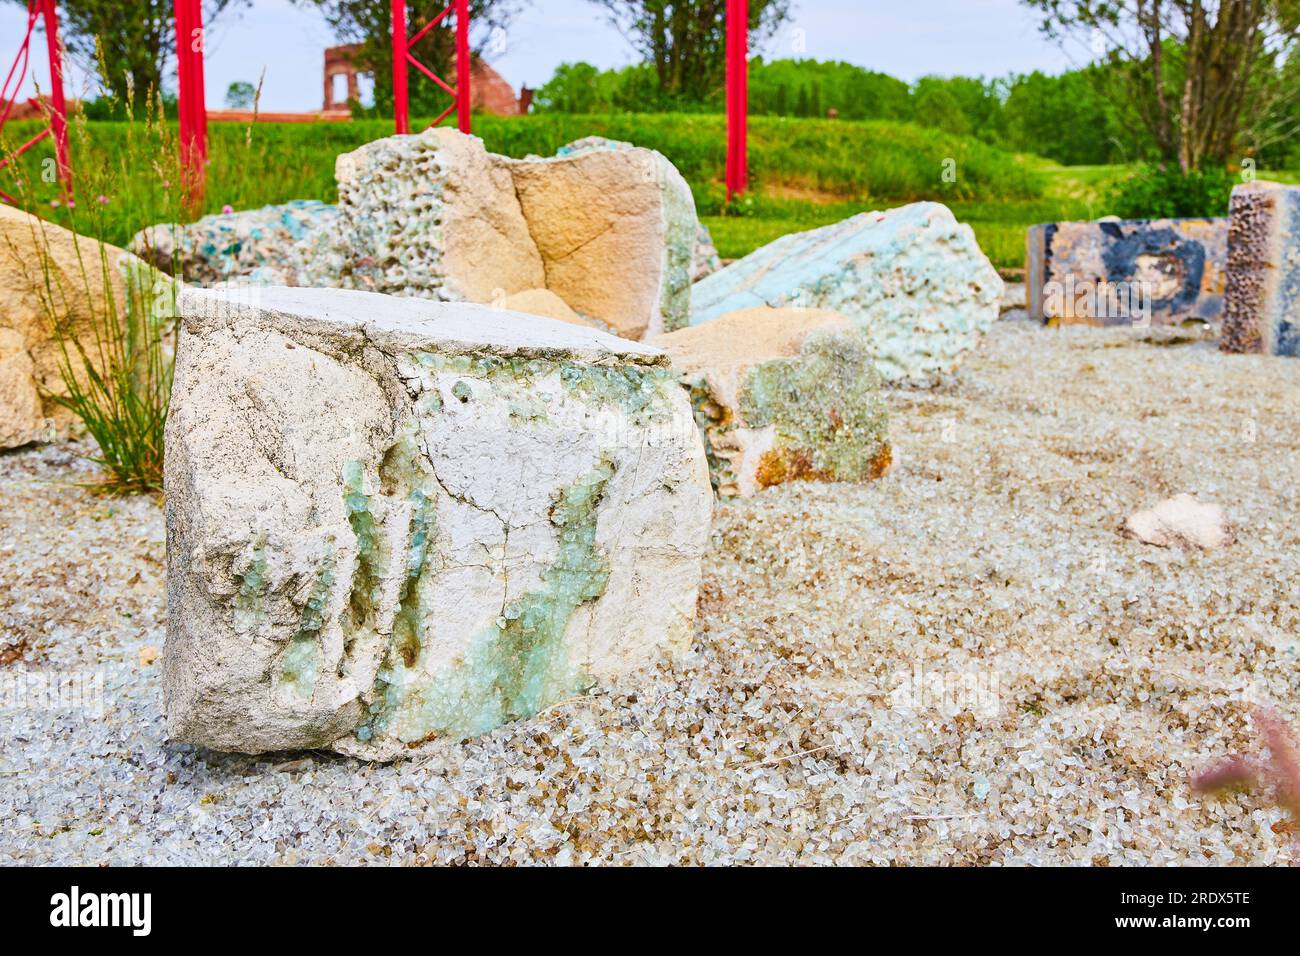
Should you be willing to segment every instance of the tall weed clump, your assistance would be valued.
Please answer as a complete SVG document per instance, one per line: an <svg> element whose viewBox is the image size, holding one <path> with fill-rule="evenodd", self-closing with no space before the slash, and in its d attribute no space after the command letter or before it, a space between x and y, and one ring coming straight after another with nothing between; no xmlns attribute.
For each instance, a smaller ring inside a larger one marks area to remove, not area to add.
<svg viewBox="0 0 1300 956"><path fill-rule="evenodd" d="M123 104L124 122L115 125L118 142L111 161L96 153L85 115L73 115L70 126L74 172L71 192L51 174L51 158L38 156L8 166L9 181L3 185L34 218L29 222L35 261L25 262L26 282L36 291L51 340L56 344L61 391L45 393L45 400L70 411L95 441L97 452L86 455L105 469L96 489L111 494L155 493L162 490L164 426L171 395L176 335L176 281L170 276L103 241L111 219L131 214L140 224L178 221L180 172L176 136L162 120L162 102L152 97L146 115L138 118ZM69 238L47 219L55 218L73 234Z"/></svg>

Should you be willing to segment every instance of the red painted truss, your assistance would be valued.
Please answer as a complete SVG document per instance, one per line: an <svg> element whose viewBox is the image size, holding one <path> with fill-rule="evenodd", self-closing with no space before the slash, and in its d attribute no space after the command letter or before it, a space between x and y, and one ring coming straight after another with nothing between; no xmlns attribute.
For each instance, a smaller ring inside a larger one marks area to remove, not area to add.
<svg viewBox="0 0 1300 956"><path fill-rule="evenodd" d="M391 0L394 108L396 133L402 134L409 133L408 66L413 66L452 97L452 103L430 124L435 127L454 111L457 115L458 127L462 133L470 133L471 125L469 24L468 0L454 0L440 13L409 38L407 34L407 0ZM411 51L414 46L448 16L455 13L455 44L456 86L451 86L416 58Z"/></svg>
<svg viewBox="0 0 1300 956"><path fill-rule="evenodd" d="M54 138L58 174L66 189L71 190L71 176L61 50L59 43L55 0L29 0L27 24L19 50L0 90L0 130L12 112L20 88L26 76L30 60L31 41L38 19L44 21L50 70L50 86L48 102L40 106L48 119L47 127L6 156L0 156L0 169L48 137ZM0 190L0 200L15 204L14 198Z"/></svg>

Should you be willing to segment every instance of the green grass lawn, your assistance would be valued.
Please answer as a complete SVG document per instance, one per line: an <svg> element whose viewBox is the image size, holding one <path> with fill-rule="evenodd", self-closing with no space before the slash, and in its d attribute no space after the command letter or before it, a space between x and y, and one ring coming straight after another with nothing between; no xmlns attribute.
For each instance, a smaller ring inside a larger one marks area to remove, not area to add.
<svg viewBox="0 0 1300 956"><path fill-rule="evenodd" d="M1065 167L1040 158L1021 156L1015 159L1035 174L1041 186L1040 196L966 200L948 198L939 188L910 198L946 202L960 221L971 224L985 253L1000 270L1024 268L1026 227L1039 222L1094 218L1105 214L1105 194L1110 186L1131 171L1125 166ZM744 215L703 215L723 258L736 258L786 233L814 228L836 222L850 215L887 206L870 198L845 202L817 203L775 200L762 196L753 200Z"/></svg>
<svg viewBox="0 0 1300 956"><path fill-rule="evenodd" d="M623 139L660 150L679 168L691 186L700 213L724 258L737 258L782 235L828 224L859 212L927 199L947 203L961 221L971 223L985 252L999 269L1023 267L1025 227L1036 222L1104 216L1106 189L1129 171L1126 166L1064 167L1035 156L1009 154L975 140L903 123L753 117L750 129L751 193L729 208L724 201L725 119L721 115L671 114L587 116L536 114L517 118L475 117L474 128L490 150L512 156L550 155L563 144L590 134ZM58 186L41 178L42 163L52 155L44 143L0 173L0 190L21 195L24 205L56 221L122 246L142 226L181 218L173 128L137 122L77 122L73 123L72 146L78 201L74 210L60 203ZM392 132L389 121L361 120L346 123L211 125L209 183L203 212L248 208L300 198L334 201L334 157ZM34 123L7 126L11 146L36 130Z"/></svg>

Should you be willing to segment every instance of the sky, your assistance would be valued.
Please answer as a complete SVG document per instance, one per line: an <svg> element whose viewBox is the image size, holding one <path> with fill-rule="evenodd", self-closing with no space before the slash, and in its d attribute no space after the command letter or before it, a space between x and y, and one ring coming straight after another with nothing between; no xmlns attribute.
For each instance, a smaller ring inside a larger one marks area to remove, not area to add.
<svg viewBox="0 0 1300 956"><path fill-rule="evenodd" d="M843 60L911 81L926 74L999 76L1038 69L1054 73L1074 65L1055 44L1039 35L1035 14L1017 0L794 0L792 19L762 52L770 58L804 56L821 60ZM261 109L268 111L318 110L322 100L322 50L336 41L319 13L284 0L255 0L243 13L226 14L210 25L205 63L206 96L210 109L222 106L227 87L235 80L256 84L265 69ZM602 68L626 65L636 59L631 46L590 0L532 0L503 37L491 37L486 58L514 85L540 86L561 62L584 60ZM7 72L26 26L25 10L10 0L0 0L0 77ZM48 75L42 35L38 37L33 62L36 79L44 86ZM78 98L88 94L90 78L73 69L67 93ZM33 95L30 76L20 95Z"/></svg>

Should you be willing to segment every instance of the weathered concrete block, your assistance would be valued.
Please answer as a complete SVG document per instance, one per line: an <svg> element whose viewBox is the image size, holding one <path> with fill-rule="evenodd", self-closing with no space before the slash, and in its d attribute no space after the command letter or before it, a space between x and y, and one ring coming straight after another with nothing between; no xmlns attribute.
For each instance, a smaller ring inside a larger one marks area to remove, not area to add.
<svg viewBox="0 0 1300 956"><path fill-rule="evenodd" d="M306 265L305 255L314 236L328 234L337 227L337 207L314 200L296 200L285 204L265 206L257 209L207 215L190 224L150 226L136 234L130 245L131 251L169 273L182 275L186 281L206 286L234 279L244 279L264 285L303 285L302 273Z"/></svg>
<svg viewBox="0 0 1300 956"><path fill-rule="evenodd" d="M163 684L170 735L179 741L244 752L323 747L378 760L392 758L435 738L474 735L583 691L689 642L712 502L703 447L685 394L662 352L597 331L477 305L440 303L340 290L268 289L242 292L191 290L183 296L181 342L166 440L169 613Z"/></svg>
<svg viewBox="0 0 1300 956"><path fill-rule="evenodd" d="M700 325L659 336L653 343L668 352L692 398L692 405L705 440L713 483L720 495L750 496L765 487L790 481L869 481L881 476L891 462L887 413L865 333L844 316L828 310L758 308L731 313Z"/></svg>
<svg viewBox="0 0 1300 956"><path fill-rule="evenodd" d="M1300 355L1300 187L1259 181L1236 186L1231 195L1227 290L1220 344L1223 350L1233 352L1255 352L1291 356Z"/></svg>
<svg viewBox="0 0 1300 956"><path fill-rule="evenodd" d="M866 331L877 367L886 380L932 381L942 373L952 371L997 317L1003 282L982 252L970 227L957 222L946 206L926 201L884 212L863 213L827 227L782 237L695 284L692 290L692 325L706 323L728 313L761 306L823 308L840 312Z"/></svg>
<svg viewBox="0 0 1300 956"><path fill-rule="evenodd" d="M657 151L594 139L569 145L553 158L534 157L509 163L520 205L545 265L545 285L579 313L605 323L620 336L639 340L688 324L693 261L698 221L690 188L675 167Z"/></svg>
<svg viewBox="0 0 1300 956"><path fill-rule="evenodd" d="M1104 325L1150 324L1176 325L1188 320L1217 321L1222 313L1228 238L1227 219L1113 220L1049 223L1032 226L1027 233L1026 279L1030 317L1046 323Z"/></svg>
<svg viewBox="0 0 1300 956"><path fill-rule="evenodd" d="M690 281L694 282L722 268L722 263L709 231L705 225L698 222L690 269ZM599 136L591 136L569 143L557 150L556 156L566 156L585 151L596 150L628 150L637 149L636 145L630 142L611 139Z"/></svg>

